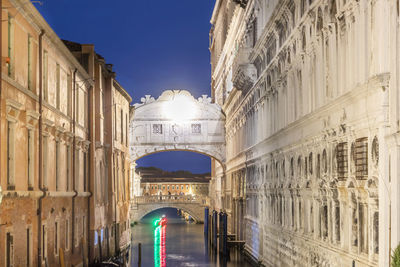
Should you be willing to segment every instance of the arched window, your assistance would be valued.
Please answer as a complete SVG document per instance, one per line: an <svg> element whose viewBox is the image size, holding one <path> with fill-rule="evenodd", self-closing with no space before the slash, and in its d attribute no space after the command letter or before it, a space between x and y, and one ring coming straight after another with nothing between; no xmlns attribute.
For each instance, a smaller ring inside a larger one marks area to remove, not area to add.
<svg viewBox="0 0 400 267"><path fill-rule="evenodd" d="M293 156L290 161L290 174L293 178L294 174L294 161Z"/></svg>
<svg viewBox="0 0 400 267"><path fill-rule="evenodd" d="M301 160L301 156L299 156L297 162L297 175L299 176L303 175L301 174L301 170L302 166L301 167L302 163Z"/></svg>
<svg viewBox="0 0 400 267"><path fill-rule="evenodd" d="M301 0L300 3L300 17L303 17L304 14L306 9L306 2L305 0Z"/></svg>
<svg viewBox="0 0 400 267"><path fill-rule="evenodd" d="M326 149L324 149L322 155L322 167L323 173L327 173L328 169L327 171L327 156Z"/></svg>

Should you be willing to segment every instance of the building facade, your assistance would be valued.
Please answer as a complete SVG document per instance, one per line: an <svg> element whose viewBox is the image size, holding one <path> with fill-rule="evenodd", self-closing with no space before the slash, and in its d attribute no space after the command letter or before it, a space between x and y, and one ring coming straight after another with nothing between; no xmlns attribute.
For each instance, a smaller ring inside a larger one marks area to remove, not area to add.
<svg viewBox="0 0 400 267"><path fill-rule="evenodd" d="M400 241L399 184L398 170L399 148L397 141L399 125L399 63L396 59L399 51L399 2L392 0L361 1L343 0L232 0L217 0L211 21L210 44L212 71L212 90L214 101L222 107L226 117L226 167L214 161L210 190L213 209L226 211L229 216L229 231L246 242L245 249L256 260L267 266L372 266L389 266L390 254Z"/></svg>
<svg viewBox="0 0 400 267"><path fill-rule="evenodd" d="M81 44L64 40L65 44L87 71L94 82L93 103L90 113L91 129L94 133L92 142L94 143L92 154L94 162L93 167L93 174L90 178L93 195L91 199L90 230L90 238L88 242L94 245L90 257L90 261L105 259L115 254L119 254L127 248L127 236L130 236L129 219L127 212L130 198L130 191L129 168L130 164L129 155L127 155L129 139L128 131L129 105L132 100L129 95L116 80L116 75L111 64L107 64L102 56L96 53L93 44Z"/></svg>
<svg viewBox="0 0 400 267"><path fill-rule="evenodd" d="M96 232L107 228L114 237L112 253L126 247L128 232L129 181L128 176L129 156L127 152L128 137L127 130L130 97L115 80L115 75L99 56L95 54L92 45L81 45L81 52L71 51L49 26L30 1L3 0L1 9L2 25L0 66L2 75L0 93L0 183L2 198L0 205L0 266L59 266L62 258L66 266L87 266L91 260L97 257ZM94 190L99 183L105 183L107 198L97 201L99 192ZM107 85L99 86L99 74L103 72ZM95 168L106 157L104 171ZM103 150L104 156L96 156L97 149ZM81 54L84 58L76 58L77 54ZM99 99L103 93L105 99ZM103 109L103 114L96 111Z"/></svg>
<svg viewBox="0 0 400 267"><path fill-rule="evenodd" d="M141 183L141 191L143 196L157 196L180 195L203 196L208 196L209 181L205 179L183 178L163 178L143 179Z"/></svg>

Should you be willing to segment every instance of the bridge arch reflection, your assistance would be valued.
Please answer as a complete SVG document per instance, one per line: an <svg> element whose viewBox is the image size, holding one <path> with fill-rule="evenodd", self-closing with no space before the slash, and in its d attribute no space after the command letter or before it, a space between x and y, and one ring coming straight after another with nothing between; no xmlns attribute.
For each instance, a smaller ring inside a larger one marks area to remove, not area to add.
<svg viewBox="0 0 400 267"><path fill-rule="evenodd" d="M145 196L135 197L131 204L131 221L139 221L148 214L159 209L166 208L172 208L179 209L188 213L193 219L197 223L202 223L204 219L204 208L207 204L207 198L205 197L182 195L169 195L167 196Z"/></svg>

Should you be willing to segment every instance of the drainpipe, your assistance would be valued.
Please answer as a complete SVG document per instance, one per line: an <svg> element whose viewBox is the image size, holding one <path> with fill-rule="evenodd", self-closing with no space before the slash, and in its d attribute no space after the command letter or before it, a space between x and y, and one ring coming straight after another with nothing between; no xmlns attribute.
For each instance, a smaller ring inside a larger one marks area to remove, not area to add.
<svg viewBox="0 0 400 267"><path fill-rule="evenodd" d="M73 113L72 111L73 119L72 123L73 139L73 148L72 155L73 157L72 162L72 166L73 188L74 194L72 198L72 232L71 230L72 235L71 237L72 241L71 243L72 245L71 252L74 253L74 249L75 245L74 243L75 229L75 198L77 197L78 193L76 189L76 185L75 180L76 180L75 161L76 141L75 130L76 108L76 74L77 70L76 67L73 73L73 98L72 96L73 102Z"/></svg>
<svg viewBox="0 0 400 267"><path fill-rule="evenodd" d="M37 247L38 245L38 261L37 263L38 267L42 266L41 250L41 246L42 242L41 238L42 234L41 229L42 231L42 217L41 219L42 211L42 202L47 190L43 186L43 151L42 142L43 136L42 138L43 130L43 120L42 116L43 112L43 48L42 39L45 32L42 29L39 38L39 164L38 168L39 172L39 190L42 191L42 196L39 197L37 214L38 216L38 239L37 237L38 242Z"/></svg>

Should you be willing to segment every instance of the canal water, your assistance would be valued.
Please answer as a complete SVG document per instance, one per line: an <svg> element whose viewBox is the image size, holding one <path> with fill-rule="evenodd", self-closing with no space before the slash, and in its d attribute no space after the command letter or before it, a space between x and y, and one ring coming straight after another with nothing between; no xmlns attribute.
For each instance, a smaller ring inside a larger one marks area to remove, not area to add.
<svg viewBox="0 0 400 267"><path fill-rule="evenodd" d="M251 266L237 250L231 249L229 258L224 259L209 249L207 240L205 240L203 224L198 224L188 223L177 215L176 209L163 209L154 212L145 217L141 222L132 227L132 243L131 266L152 267L193 267L197 266L206 267L249 267ZM164 214L168 217L168 222L166 226L160 227L154 227L152 222L157 218L161 217ZM141 243L141 265L138 265L138 243Z"/></svg>

